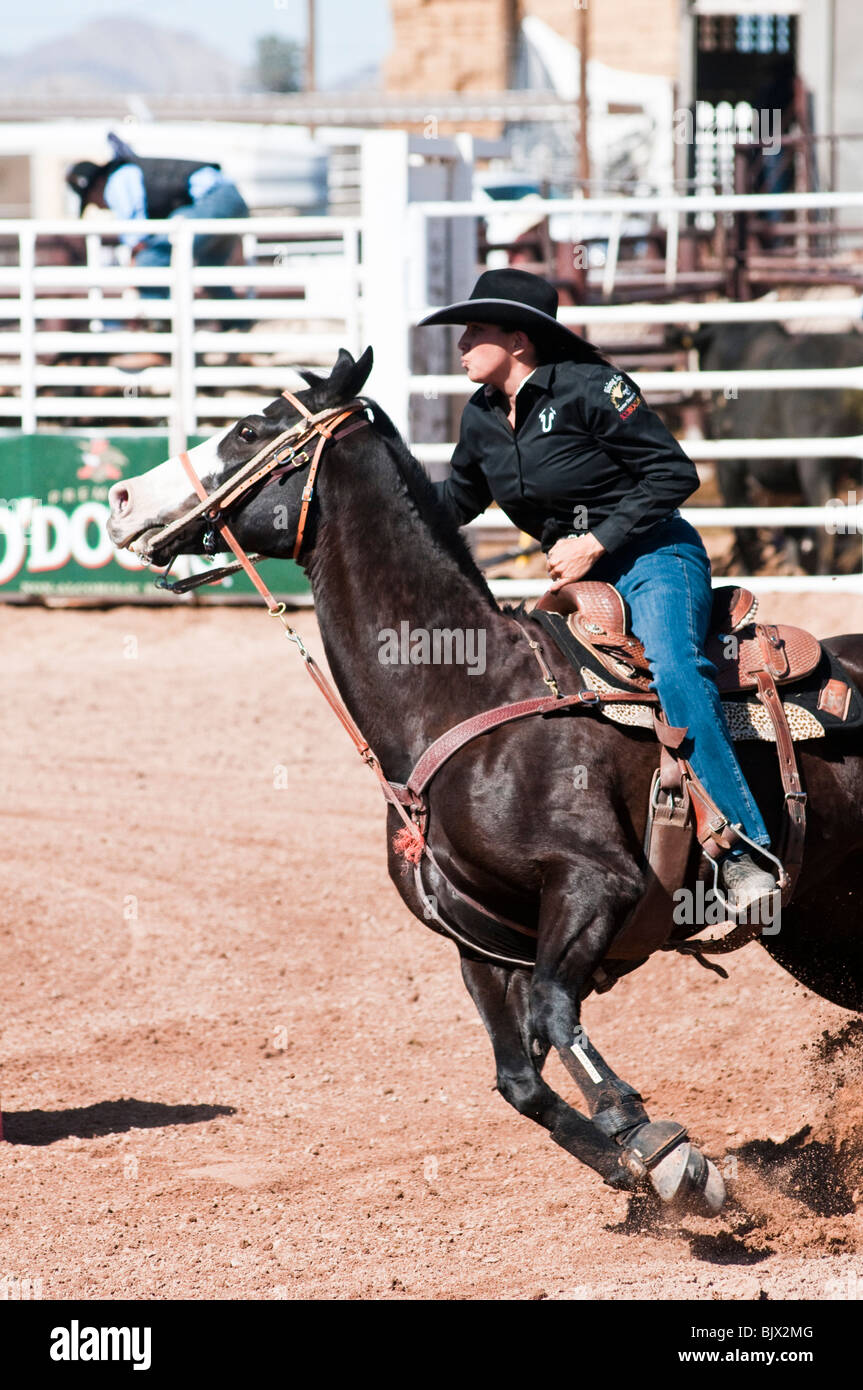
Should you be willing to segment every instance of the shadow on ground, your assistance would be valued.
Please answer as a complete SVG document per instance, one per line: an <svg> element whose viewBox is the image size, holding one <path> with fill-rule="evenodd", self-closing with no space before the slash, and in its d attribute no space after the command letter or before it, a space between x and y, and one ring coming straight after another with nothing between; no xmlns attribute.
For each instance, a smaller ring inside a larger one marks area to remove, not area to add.
<svg viewBox="0 0 863 1390"><path fill-rule="evenodd" d="M769 1258L774 1252L772 1247L763 1243L753 1247L745 1242L751 1227L744 1226L733 1231L723 1231L713 1234L698 1234L683 1232L688 1240L693 1257L703 1262L725 1266L741 1266L745 1267L758 1264Z"/></svg>
<svg viewBox="0 0 863 1390"><path fill-rule="evenodd" d="M33 1146L49 1144L68 1137L91 1138L138 1129L155 1128L200 1123L235 1113L234 1107L210 1105L172 1105L127 1098L102 1102L86 1107L54 1111L37 1110L7 1113L3 1114L3 1135L6 1142Z"/></svg>

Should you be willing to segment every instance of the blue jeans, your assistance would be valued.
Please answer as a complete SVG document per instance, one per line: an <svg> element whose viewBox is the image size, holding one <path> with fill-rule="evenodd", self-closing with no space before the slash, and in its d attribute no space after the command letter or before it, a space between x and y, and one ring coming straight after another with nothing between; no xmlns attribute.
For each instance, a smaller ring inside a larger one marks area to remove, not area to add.
<svg viewBox="0 0 863 1390"><path fill-rule="evenodd" d="M652 689L656 690L669 724L689 727L688 760L723 815L759 845L770 846L770 837L738 762L715 680L716 669L704 653L712 606L710 563L698 532L677 514L614 553L600 558L585 578L612 582L629 605L633 630L642 642L653 673Z"/></svg>
<svg viewBox="0 0 863 1390"><path fill-rule="evenodd" d="M170 217L207 218L236 218L248 216L248 207L233 183L225 182L213 188L195 203L176 209ZM194 265L221 266L229 262L236 239L234 234L209 233L195 236L193 246ZM171 242L167 239L154 236L148 239L135 258L137 267L169 267L171 259ZM146 286L139 289L140 298L153 299L168 297L168 287ZM231 286L210 286L207 293L214 298L236 298Z"/></svg>

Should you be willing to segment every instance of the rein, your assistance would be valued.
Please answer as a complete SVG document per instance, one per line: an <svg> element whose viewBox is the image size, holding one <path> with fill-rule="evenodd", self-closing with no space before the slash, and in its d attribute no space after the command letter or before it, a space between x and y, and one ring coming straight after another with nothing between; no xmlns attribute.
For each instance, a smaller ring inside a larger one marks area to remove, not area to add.
<svg viewBox="0 0 863 1390"><path fill-rule="evenodd" d="M158 586L180 593L215 581L242 568L266 603L268 615L280 620L287 639L295 645L309 673L367 765L377 774L385 798L395 807L413 841L419 835L418 828L385 775L379 761L345 705L286 618L286 604L277 601L254 566L262 557L248 556L223 518L224 512L262 480L310 465L309 477L302 494L302 504L292 559L299 557L319 464L327 443L342 439L370 422L366 416L336 434L341 424L367 407L360 400L346 407L312 414L294 395L285 390L282 394L305 419L277 437L225 483L208 495L185 450L178 457L201 503L160 531L151 541L159 543L187 526L190 520L203 516L215 526L236 558L235 563L186 580L168 582L164 578ZM297 454L297 448L318 437L312 458L305 452ZM280 450L289 439L296 439L296 446L281 455Z"/></svg>

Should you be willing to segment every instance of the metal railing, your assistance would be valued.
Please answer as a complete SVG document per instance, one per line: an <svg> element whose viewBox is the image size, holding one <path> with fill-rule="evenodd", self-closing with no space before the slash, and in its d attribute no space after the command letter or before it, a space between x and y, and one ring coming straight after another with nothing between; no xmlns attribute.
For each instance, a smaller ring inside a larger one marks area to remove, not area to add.
<svg viewBox="0 0 863 1390"><path fill-rule="evenodd" d="M0 334L0 418L19 422L23 432L32 433L46 422L75 420L167 421L174 441L198 432L202 421L229 419L261 405L260 390L285 387L287 357L293 366L314 366L332 359L340 346L360 350L359 220L355 218L295 218L185 219L81 222L0 220L0 237L17 240L18 264L0 266L0 319L14 326ZM141 236L155 233L171 242L171 265L163 269L104 263L106 254L122 255L105 244L126 232ZM249 265L194 266L194 238L203 233L241 236ZM85 240L87 265L37 264L39 237ZM142 352L164 354L166 364L137 367L62 361L64 355L90 358ZM248 353L278 355L282 364L241 364L229 358ZM256 296L228 299L195 293L220 287ZM248 322L281 324L274 333L247 331ZM206 320L242 325L241 331L206 329ZM209 353L227 354L228 362L214 366L198 359ZM162 289L164 297L138 298L140 289ZM45 324L59 320L69 325L59 330ZM154 321L163 328L134 328ZM84 393L96 390L113 393L89 397ZM253 263L270 256L270 264Z"/></svg>
<svg viewBox="0 0 863 1390"><path fill-rule="evenodd" d="M152 432L157 422L168 421L172 447L261 405L261 391L290 385L289 368L331 362L340 345L358 353L372 335L387 364L377 394L387 411L404 428L412 396L466 396L475 389L463 376L411 374L409 329L427 310L428 219L465 218L465 231L489 211L488 203L409 202L375 211L380 192L367 200L363 218L335 217L141 221L0 221L0 238L17 242L18 265L0 265L0 338L0 420L30 433L45 427L75 431L88 421ZM842 300L605 305L563 308L559 318L579 330L606 324L686 324L827 319L858 323L863 303L857 295ZM648 211L669 219L671 283L674 277L674 225L691 212L863 208L863 193L582 199L531 203L538 213L571 213L583 225L593 216L625 217ZM633 372L643 390L812 389L863 391L863 366L856 367L724 372ZM694 460L794 457L863 458L863 435L829 439L682 441ZM826 521L827 508L689 508L689 517L701 526L813 525ZM170 268L146 269L104 261L124 255L105 244L122 233L166 236L173 248ZM210 232L241 236L248 265L195 267L194 236ZM87 265L39 265L36 254L40 237L84 238ZM439 440L413 440L414 453L425 463L447 461L455 445ZM861 576L792 578L793 588L860 587ZM129 352L158 352L166 362L137 368L111 363L109 357ZM195 293L225 286L255 297L224 299ZM140 288L167 288L167 298L141 300ZM533 581L517 579L518 593L530 592ZM69 354L101 361L63 362ZM243 328L207 328L210 320ZM215 352L226 357L220 364L204 360ZM390 322L389 341L376 341ZM253 352L254 362L235 360ZM491 514L495 526L508 523Z"/></svg>
<svg viewBox="0 0 863 1390"><path fill-rule="evenodd" d="M773 210L794 213L863 208L863 193L795 193L787 194L678 195L531 200L531 211L537 218L573 216L573 242L577 243L594 217L611 218L605 288L612 282L624 219L640 214L654 214L666 220L667 239L666 284L672 287L677 279L680 218L707 211L715 214ZM579 333L605 325L685 325L827 319L857 325L863 315L863 297L854 294L840 300L647 303L561 307L558 318ZM863 390L863 367L714 371L628 371L643 391L721 391L732 395L741 390ZM681 440L691 458L721 464L727 460L807 457L863 459L863 434L836 438ZM812 526L836 522L836 511L827 507L695 507L683 513L698 527ZM478 217L488 213L487 204L428 201L410 206L414 245L421 249L425 246L424 226L428 219ZM744 577L742 581L754 588L839 589L863 592L863 574L834 576ZM469 396L477 388L462 375L416 374L407 376L409 396ZM456 443L414 441L413 452L426 464L449 460ZM496 593L535 595L546 587L546 581L527 579L496 581ZM472 526L506 527L506 519L493 509ZM412 305L409 319L414 323L439 306L422 303Z"/></svg>

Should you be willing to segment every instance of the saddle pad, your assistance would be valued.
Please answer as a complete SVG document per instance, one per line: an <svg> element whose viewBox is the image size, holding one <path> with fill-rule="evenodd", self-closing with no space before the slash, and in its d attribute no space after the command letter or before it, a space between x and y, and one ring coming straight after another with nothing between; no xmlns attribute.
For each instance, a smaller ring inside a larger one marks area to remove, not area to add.
<svg viewBox="0 0 863 1390"><path fill-rule="evenodd" d="M778 687L793 739L799 741L822 737L837 730L858 730L863 727L863 697L837 657L826 648L822 648L821 660L809 675ZM537 622L554 641L560 652L581 677L585 685L598 691L627 690L632 687L622 682L616 684L612 672L598 660L590 648L579 641L564 617L555 613L534 609L531 613L521 615ZM760 740L775 741L773 727L766 710L757 697L747 698L738 692L722 695L722 702L734 741ZM845 721L818 706L819 692L827 679L843 681L850 686L851 696ZM601 715L617 723L653 729L652 705L610 705L600 708Z"/></svg>
<svg viewBox="0 0 863 1390"><path fill-rule="evenodd" d="M775 741L775 731L767 711L758 700L742 700L723 697L723 707L732 737L734 742L754 740ZM825 737L825 728L807 709L783 698L783 704L793 742ZM653 710L656 706L635 703L600 707L599 713L613 722L653 730ZM613 690L617 688L585 667L581 672L586 686L600 692Z"/></svg>

